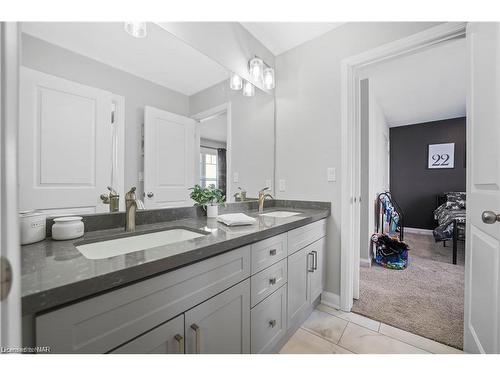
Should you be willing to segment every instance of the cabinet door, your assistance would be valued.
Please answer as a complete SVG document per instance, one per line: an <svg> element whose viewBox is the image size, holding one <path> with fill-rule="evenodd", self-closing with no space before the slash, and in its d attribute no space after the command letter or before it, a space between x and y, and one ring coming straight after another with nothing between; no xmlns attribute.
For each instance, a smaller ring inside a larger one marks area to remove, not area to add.
<svg viewBox="0 0 500 375"><path fill-rule="evenodd" d="M292 327L301 323L303 312L308 309L310 302L308 283L308 273L313 270L310 265L312 265L312 254L307 247L296 252L292 255L288 257L288 327Z"/></svg>
<svg viewBox="0 0 500 375"><path fill-rule="evenodd" d="M186 353L207 354L241 354L250 352L250 281L247 279L218 295L210 299L185 313Z"/></svg>
<svg viewBox="0 0 500 375"><path fill-rule="evenodd" d="M142 335L126 344L112 351L112 354L184 354L184 314L177 317Z"/></svg>
<svg viewBox="0 0 500 375"><path fill-rule="evenodd" d="M325 264L325 260L326 240L323 236L323 238L315 242L307 247L309 253L313 253L312 262L312 272L308 272L309 281L310 295L310 299L311 303L322 293L324 289L325 279L325 274L324 270Z"/></svg>

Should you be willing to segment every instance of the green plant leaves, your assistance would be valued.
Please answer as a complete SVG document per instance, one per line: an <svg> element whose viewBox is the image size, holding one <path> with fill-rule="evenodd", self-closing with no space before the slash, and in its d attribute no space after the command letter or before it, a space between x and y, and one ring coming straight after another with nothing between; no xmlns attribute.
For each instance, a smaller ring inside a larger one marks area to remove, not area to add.
<svg viewBox="0 0 500 375"><path fill-rule="evenodd" d="M225 197L221 189L216 189L214 185L210 185L204 188L197 184L193 188L188 189L192 191L189 198L193 199L196 203L196 205L205 206L209 204L223 204L225 201Z"/></svg>

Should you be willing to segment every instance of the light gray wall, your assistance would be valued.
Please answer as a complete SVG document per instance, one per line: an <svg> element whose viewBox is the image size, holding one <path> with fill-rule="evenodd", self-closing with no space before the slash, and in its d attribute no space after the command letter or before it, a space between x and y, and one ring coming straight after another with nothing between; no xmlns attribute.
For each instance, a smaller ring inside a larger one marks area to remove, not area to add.
<svg viewBox="0 0 500 375"><path fill-rule="evenodd" d="M231 187L231 192L235 192L239 186L245 189L248 197L256 197L259 190L265 186L266 180L270 180L272 186L274 178L274 97L256 89L254 97L244 97L240 91L233 91L229 89L228 82L224 81L190 97L190 111L193 115L227 102L231 102L232 123L230 147L232 173L237 172L239 176L239 182L233 182L233 175L229 176L228 180Z"/></svg>
<svg viewBox="0 0 500 375"><path fill-rule="evenodd" d="M436 23L349 23L344 25L278 56L275 61L277 78L276 93L277 121L276 180L286 179L286 191L277 193L278 198L332 201L332 216L328 224L327 281L326 290L335 294L340 293L340 279L341 157L341 105L340 64L342 59L410 35L436 25ZM335 167L337 172L337 182L327 182L326 175L327 167Z"/></svg>
<svg viewBox="0 0 500 375"><path fill-rule="evenodd" d="M269 66L274 66L275 62L275 56L238 22L160 22L159 25L171 33L219 63L230 71L235 72L243 78L247 80L251 81L248 70L248 61L255 56L260 56ZM262 83L254 83L260 87L263 89Z"/></svg>
<svg viewBox="0 0 500 375"><path fill-rule="evenodd" d="M106 90L125 97L125 190L132 186L136 186L141 197L143 190L143 183L138 181L138 173L143 170L143 159L141 155L141 129L144 119L144 106L149 105L182 115L189 115L189 97L182 94L120 70L23 33L22 42L22 65L49 74L90 86Z"/></svg>

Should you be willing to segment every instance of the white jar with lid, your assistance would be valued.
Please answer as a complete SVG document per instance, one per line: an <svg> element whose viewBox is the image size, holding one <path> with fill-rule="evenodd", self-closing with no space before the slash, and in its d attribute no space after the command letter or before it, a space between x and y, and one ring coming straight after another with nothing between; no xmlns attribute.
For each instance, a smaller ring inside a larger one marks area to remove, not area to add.
<svg viewBox="0 0 500 375"><path fill-rule="evenodd" d="M54 223L52 226L52 240L65 240L74 239L83 236L84 232L84 224L82 221L82 217L78 216L74 216L70 217L58 217L53 219Z"/></svg>
<svg viewBox="0 0 500 375"><path fill-rule="evenodd" d="M25 245L41 241L45 239L46 235L46 214L33 210L28 211L21 211L19 215L20 225L20 233L21 245Z"/></svg>

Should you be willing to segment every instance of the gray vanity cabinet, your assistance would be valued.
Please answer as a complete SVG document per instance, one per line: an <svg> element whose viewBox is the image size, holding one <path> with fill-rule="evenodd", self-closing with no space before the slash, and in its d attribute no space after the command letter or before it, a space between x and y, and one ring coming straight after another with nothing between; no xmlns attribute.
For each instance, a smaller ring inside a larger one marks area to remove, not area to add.
<svg viewBox="0 0 500 375"><path fill-rule="evenodd" d="M296 252L288 257L288 301L287 305L288 313L288 327L293 327L299 325L302 321L304 313L308 310L310 303L310 293L308 285L308 269L310 257L310 253L307 247Z"/></svg>
<svg viewBox="0 0 500 375"><path fill-rule="evenodd" d="M111 352L113 354L184 354L184 314L179 316L159 326L131 341L116 349Z"/></svg>
<svg viewBox="0 0 500 375"><path fill-rule="evenodd" d="M326 242L326 238L324 237L319 240L315 242L307 247L309 254L313 253L310 257L312 263L308 271L310 299L313 301L321 294L324 289L326 272L325 271L325 262Z"/></svg>
<svg viewBox="0 0 500 375"><path fill-rule="evenodd" d="M190 310L185 313L186 353L193 354L245 354L250 352L250 281L247 279Z"/></svg>
<svg viewBox="0 0 500 375"><path fill-rule="evenodd" d="M319 296L322 292L324 287L325 274L324 269L325 265L326 227L326 221L322 220L288 232L288 315L288 328L296 327L301 324L306 315L311 311L311 305Z"/></svg>

